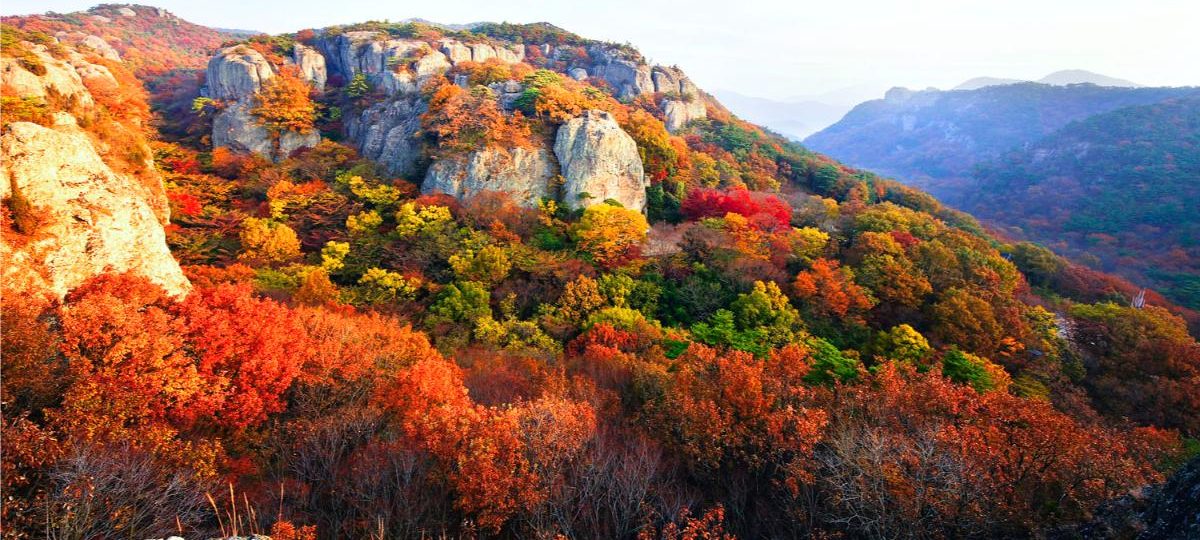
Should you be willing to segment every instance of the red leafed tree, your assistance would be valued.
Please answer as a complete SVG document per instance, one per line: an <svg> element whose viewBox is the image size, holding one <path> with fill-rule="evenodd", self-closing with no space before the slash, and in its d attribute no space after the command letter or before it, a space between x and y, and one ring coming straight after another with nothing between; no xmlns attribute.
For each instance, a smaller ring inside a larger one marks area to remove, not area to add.
<svg viewBox="0 0 1200 540"><path fill-rule="evenodd" d="M68 363L68 375L73 383L64 396L61 420L67 430L85 437L109 440L136 440L152 445L163 443L173 430L187 430L197 419L211 416L221 407L228 382L206 380L196 369L193 359L187 354L187 327L171 313L172 303L163 290L144 278L130 275L110 275L91 280L73 291L66 297L61 316L62 352Z"/></svg>
<svg viewBox="0 0 1200 540"><path fill-rule="evenodd" d="M290 309L274 301L255 298L248 286L223 285L214 288L198 290L173 310L187 328L186 336L190 351L195 355L197 372L207 380L230 388L217 417L219 423L232 428L242 428L264 421L267 415L283 411L285 404L282 398L312 353L312 348L303 327Z"/></svg>
<svg viewBox="0 0 1200 540"><path fill-rule="evenodd" d="M858 321L862 321L862 315L873 306L874 302L862 287L858 286L854 281L852 271L848 268L840 267L837 261L823 258L814 260L810 269L799 273L793 282L793 289L807 311L824 318L835 319L850 317Z"/></svg>
<svg viewBox="0 0 1200 540"><path fill-rule="evenodd" d="M768 230L783 229L790 226L792 211L789 205L774 195L749 191L743 188L736 188L725 191L715 189L699 188L691 191L681 204L681 212L686 218L694 220L709 217L721 217L731 212L742 215L761 228Z"/></svg>

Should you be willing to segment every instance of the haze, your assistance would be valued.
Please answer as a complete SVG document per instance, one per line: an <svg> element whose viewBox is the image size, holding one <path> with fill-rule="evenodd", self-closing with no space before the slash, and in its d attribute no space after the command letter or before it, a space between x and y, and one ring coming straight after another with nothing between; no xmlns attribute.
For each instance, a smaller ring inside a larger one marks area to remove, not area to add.
<svg viewBox="0 0 1200 540"><path fill-rule="evenodd" d="M943 0L903 3L876 1L809 2L612 0L586 3L525 0L463 2L443 1L400 3L301 0L288 2L204 1L165 0L152 3L190 21L215 27L249 29L273 33L368 20L419 18L448 23L487 21L531 22L546 21L588 37L637 45L653 62L680 65L702 87L777 99L822 96L823 101L856 101L876 96L890 86L948 88L977 75L1033 80L1060 69L1084 69L1149 85L1200 85L1200 43L1195 39L1194 24L1200 17L1200 3L1194 0L1134 1L1091 0L990 2ZM8 0L0 9L7 15L86 10L98 1Z"/></svg>

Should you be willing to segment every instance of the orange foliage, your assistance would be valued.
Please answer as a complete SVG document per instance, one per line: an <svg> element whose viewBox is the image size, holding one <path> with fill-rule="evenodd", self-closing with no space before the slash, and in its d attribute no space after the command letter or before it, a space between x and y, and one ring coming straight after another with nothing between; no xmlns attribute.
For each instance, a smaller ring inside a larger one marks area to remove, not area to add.
<svg viewBox="0 0 1200 540"><path fill-rule="evenodd" d="M440 146L453 151L467 152L488 147L527 147L531 145L529 128L518 111L506 116L496 101L486 88L478 88L470 92L455 85L444 82L433 91L429 104L429 111L422 116L423 124L438 137Z"/></svg>
<svg viewBox="0 0 1200 540"><path fill-rule="evenodd" d="M862 322L862 313L870 309L875 304L864 290L854 282L852 272L847 268L840 268L837 260L823 259L814 260L810 269L799 273L793 282L793 288L798 298L802 300L805 307L820 316L832 319L839 319L849 316L858 321Z"/></svg>

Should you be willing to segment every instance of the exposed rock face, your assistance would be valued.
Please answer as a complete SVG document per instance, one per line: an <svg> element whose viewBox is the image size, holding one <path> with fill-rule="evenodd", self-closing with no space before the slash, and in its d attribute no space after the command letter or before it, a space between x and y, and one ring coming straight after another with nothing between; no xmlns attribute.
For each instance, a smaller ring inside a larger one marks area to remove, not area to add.
<svg viewBox="0 0 1200 540"><path fill-rule="evenodd" d="M294 46L292 60L298 68L302 78L311 84L319 91L323 91L327 80L327 75L325 58L315 49L299 43Z"/></svg>
<svg viewBox="0 0 1200 540"><path fill-rule="evenodd" d="M686 127L691 121L706 118L707 114L706 106L698 97L689 101L668 99L664 100L661 105L665 116L665 126L670 133L677 133Z"/></svg>
<svg viewBox="0 0 1200 540"><path fill-rule="evenodd" d="M9 197L14 186L33 206L42 220L27 242L14 245L0 243L0 253L4 258L3 285L5 290L45 291L60 297L86 280L99 274L131 271L144 275L174 295L186 294L190 286L168 249L163 229L148 200L155 195L131 177L114 173L100 158L88 137L74 125L73 116L59 112L55 129L24 122L11 124L0 138L0 196Z"/></svg>
<svg viewBox="0 0 1200 540"><path fill-rule="evenodd" d="M48 53L45 46L29 44L26 48L38 58L45 70L45 74L37 75L25 69L17 59L7 56L0 57L0 78L3 82L5 94L32 97L44 98L53 94L74 100L78 106L91 107L95 102L74 65L55 58Z"/></svg>
<svg viewBox="0 0 1200 540"><path fill-rule="evenodd" d="M357 142L361 155L379 163L391 174L402 176L409 176L415 173L417 161L421 154L420 142L415 137L420 128L420 115L427 111L425 102L414 96L406 98L398 98L374 104L361 113L357 118L351 118L347 123L347 131L350 139Z"/></svg>
<svg viewBox="0 0 1200 540"><path fill-rule="evenodd" d="M441 52L445 54L449 61L456 65L461 62L469 61L479 63L492 59L496 59L504 63L511 64L518 63L524 60L524 47L520 45L494 45L487 43L477 43L465 44L455 39L444 39L439 42Z"/></svg>
<svg viewBox="0 0 1200 540"><path fill-rule="evenodd" d="M1200 458L1194 458L1173 475L1159 490L1141 517L1147 526L1138 539L1193 538L1200 538Z"/></svg>
<svg viewBox="0 0 1200 540"><path fill-rule="evenodd" d="M272 65L257 51L247 46L235 46L224 49L210 60L206 73L206 84L208 91L208 96L217 99L243 100L253 96L261 87L263 83L275 76Z"/></svg>
<svg viewBox="0 0 1200 540"><path fill-rule="evenodd" d="M303 133L290 131L282 133L276 146L269 132L251 112L254 105L254 96L266 82L277 76L273 67L259 52L245 46L234 46L222 50L210 60L206 73L206 91L208 96L225 101L225 107L214 116L212 142L214 147L227 147L239 152L252 152L278 160L284 158L297 149L315 146L320 142L320 134L314 131ZM318 75L324 77L324 64L309 57L308 64L312 77L309 81L316 84ZM297 59L303 73L303 64Z"/></svg>
<svg viewBox="0 0 1200 540"><path fill-rule="evenodd" d="M69 43L83 49L88 49L104 58L115 61L121 61L121 57L117 51L101 37L80 32L72 32L60 31L55 33L55 38L64 43Z"/></svg>
<svg viewBox="0 0 1200 540"><path fill-rule="evenodd" d="M387 39L384 33L372 31L353 31L319 39L318 46L324 54L330 72L350 81L356 74L363 74L374 87L379 88L392 95L415 92L426 78L443 73L451 67L451 63L442 52L436 51L425 41L405 39Z"/></svg>
<svg viewBox="0 0 1200 540"><path fill-rule="evenodd" d="M214 147L227 147L239 153L254 153L262 155L271 155L273 151L273 144L266 128L259 124L250 112L251 104L247 102L235 101L213 117L213 130L212 139Z"/></svg>
<svg viewBox="0 0 1200 540"><path fill-rule="evenodd" d="M513 201L524 206L533 207L543 198L553 198L554 194L550 181L554 174L554 167L548 152L543 149L514 148L510 149L490 149L473 152L464 156L455 156L437 161L429 168L422 186L422 193L443 193L462 199L470 198L483 192L507 192Z"/></svg>
<svg viewBox="0 0 1200 540"><path fill-rule="evenodd" d="M647 183L635 141L621 129L610 113L592 110L564 123L558 130L554 148L564 179L562 190L562 202L569 207L578 208L612 199L631 209L643 211L645 207Z"/></svg>
<svg viewBox="0 0 1200 540"><path fill-rule="evenodd" d="M1200 458L1194 458L1174 473L1164 484L1148 486L1105 502L1096 509L1090 521L1079 525L1067 526L1051 532L1047 537L1057 540L1073 540L1081 538L1136 538L1140 540L1187 540L1200 538Z"/></svg>

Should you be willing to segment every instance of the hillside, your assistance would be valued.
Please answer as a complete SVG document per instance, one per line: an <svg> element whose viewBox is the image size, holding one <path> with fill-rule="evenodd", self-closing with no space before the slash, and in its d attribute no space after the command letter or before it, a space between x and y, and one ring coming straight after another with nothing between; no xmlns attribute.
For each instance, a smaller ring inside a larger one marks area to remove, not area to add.
<svg viewBox="0 0 1200 540"><path fill-rule="evenodd" d="M982 218L1005 226L1012 234L1041 242L1078 260L1089 261L1092 266L1154 287L1183 304L1200 310L1200 175L1200 95L1153 104L1119 109L1070 124L1032 145L980 165L974 180L960 197L961 207Z"/></svg>
<svg viewBox="0 0 1200 540"><path fill-rule="evenodd" d="M1162 482L1194 453L1187 440L1200 434L1200 349L1178 307L1151 292L1142 307L1127 306L1130 283L1071 263L1033 244L1006 242L925 193L815 153L734 116L676 66L651 65L634 47L588 39L549 24L483 23L464 27L374 21L224 42L192 81L141 72L40 32L4 30L3 250L58 249L47 269L71 268L70 280L4 280L2 371L3 538L55 537L210 538L270 533L274 540L439 537L676 539L794 537L1040 537L1084 525L1109 500ZM83 91L61 97L58 83L96 77L107 66L116 86L86 86L97 107L82 107ZM143 85L151 85L185 107L148 107ZM72 139L29 148L27 133Z"/></svg>
<svg viewBox="0 0 1200 540"><path fill-rule="evenodd" d="M894 176L948 201L955 201L963 182L968 180L975 164L1036 141L1071 122L1122 107L1147 104L1195 93L1195 88L1114 88L1089 85L1059 86L1025 83L983 87L975 90L927 91L892 90L884 99L861 104L832 126L805 139L805 146L856 166Z"/></svg>
<svg viewBox="0 0 1200 540"><path fill-rule="evenodd" d="M149 78L159 76L174 70L202 68L215 48L233 35L186 21L160 8L128 4L102 4L83 12L61 14L57 13L19 17L2 17L2 23L13 25L28 32L40 32L64 42L99 51L109 59L120 59L141 78Z"/></svg>

